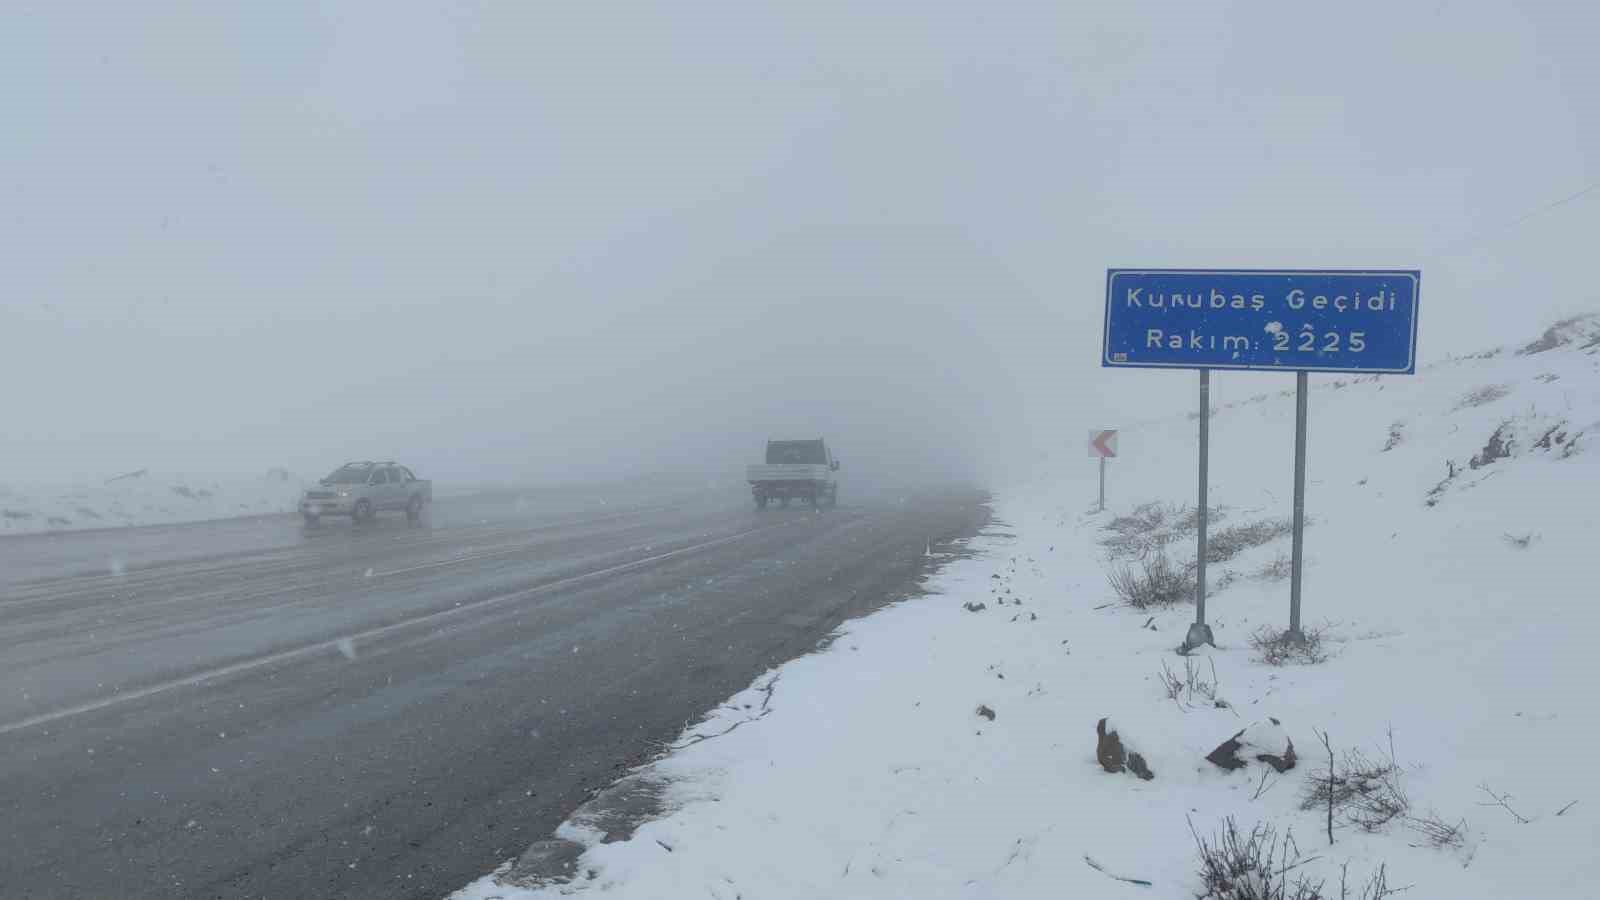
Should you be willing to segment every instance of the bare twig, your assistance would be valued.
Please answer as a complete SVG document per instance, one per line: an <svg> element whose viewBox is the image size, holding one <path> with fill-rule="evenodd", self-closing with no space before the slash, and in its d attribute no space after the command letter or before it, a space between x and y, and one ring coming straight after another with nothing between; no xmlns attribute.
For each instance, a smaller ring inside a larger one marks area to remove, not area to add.
<svg viewBox="0 0 1600 900"><path fill-rule="evenodd" d="M1330 846L1334 845L1333 826L1336 768L1329 734L1323 730L1319 735L1329 755L1329 779L1327 813L1327 835Z"/></svg>
<svg viewBox="0 0 1600 900"><path fill-rule="evenodd" d="M1578 801L1576 799L1563 807L1554 814L1559 817L1576 805Z"/></svg>
<svg viewBox="0 0 1600 900"><path fill-rule="evenodd" d="M1269 626L1262 626L1249 636L1250 645L1256 652L1256 661L1275 666L1281 666L1289 664L1314 665L1324 662L1330 657L1323 640L1327 630L1326 626L1302 628L1298 634L1276 631Z"/></svg>
<svg viewBox="0 0 1600 900"><path fill-rule="evenodd" d="M1152 882L1146 880L1133 877L1116 874L1109 871L1102 865L1091 857L1085 854L1084 859L1089 866L1115 880L1142 886L1152 886Z"/></svg>
<svg viewBox="0 0 1600 900"><path fill-rule="evenodd" d="M1268 778L1272 771L1270 768L1263 768L1261 780L1257 788L1252 797L1252 802L1262 796L1274 786L1277 784L1277 779L1268 784Z"/></svg>
<svg viewBox="0 0 1600 900"><path fill-rule="evenodd" d="M1415 885L1408 885L1394 889L1388 886L1386 864L1380 864L1364 888L1361 895L1362 900L1380 900L1408 890Z"/></svg>
<svg viewBox="0 0 1600 900"><path fill-rule="evenodd" d="M1184 682L1172 672L1165 661L1162 661L1162 672L1160 676L1163 688L1169 699L1176 701L1184 689Z"/></svg>
<svg viewBox="0 0 1600 900"><path fill-rule="evenodd" d="M1479 806L1491 807L1497 806L1506 810L1520 824L1528 824L1531 820L1525 817L1512 808L1508 802L1512 798L1510 794L1497 794L1485 783L1479 785L1480 790L1492 798L1493 802L1478 802Z"/></svg>

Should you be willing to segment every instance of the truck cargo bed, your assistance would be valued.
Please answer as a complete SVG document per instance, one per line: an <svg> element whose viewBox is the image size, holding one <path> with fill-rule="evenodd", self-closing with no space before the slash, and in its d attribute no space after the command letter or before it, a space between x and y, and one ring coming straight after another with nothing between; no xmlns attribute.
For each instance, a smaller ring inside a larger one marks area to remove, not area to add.
<svg viewBox="0 0 1600 900"><path fill-rule="evenodd" d="M827 465L815 464L754 464L747 467L747 480L752 484L760 482L808 481L827 481L831 472Z"/></svg>

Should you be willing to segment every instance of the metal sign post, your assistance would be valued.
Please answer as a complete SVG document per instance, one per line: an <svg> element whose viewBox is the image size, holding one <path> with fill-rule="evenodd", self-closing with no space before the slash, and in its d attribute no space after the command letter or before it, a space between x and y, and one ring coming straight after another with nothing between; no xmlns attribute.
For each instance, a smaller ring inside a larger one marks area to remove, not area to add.
<svg viewBox="0 0 1600 900"><path fill-rule="evenodd" d="M1102 456L1099 460L1099 477L1098 512L1103 513L1105 509L1105 481L1106 459Z"/></svg>
<svg viewBox="0 0 1600 900"><path fill-rule="evenodd" d="M1415 270L1152 269L1108 269L1102 367L1198 369L1200 374L1198 527L1195 600L1196 616L1181 651L1214 643L1206 619L1210 369L1295 371L1297 378L1297 397L1293 547L1289 637L1301 637L1307 372L1414 374L1421 271Z"/></svg>
<svg viewBox="0 0 1600 900"><path fill-rule="evenodd" d="M1210 370L1202 367L1199 371L1199 452L1198 503L1197 522L1198 526L1196 576L1196 619L1187 632L1182 649L1187 653L1203 645L1215 646L1214 637L1205 617L1208 520L1209 419L1210 403Z"/></svg>
<svg viewBox="0 0 1600 900"><path fill-rule="evenodd" d="M1308 375L1304 370L1296 373L1297 386L1293 510L1292 555L1290 618L1288 636L1294 640L1304 640L1301 628L1301 595L1303 548L1306 435L1307 429Z"/></svg>
<svg viewBox="0 0 1600 900"><path fill-rule="evenodd" d="M1118 432L1114 428L1089 432L1088 450L1090 456L1099 458L1099 491L1098 512L1105 512L1105 486L1106 460L1117 455L1116 444Z"/></svg>

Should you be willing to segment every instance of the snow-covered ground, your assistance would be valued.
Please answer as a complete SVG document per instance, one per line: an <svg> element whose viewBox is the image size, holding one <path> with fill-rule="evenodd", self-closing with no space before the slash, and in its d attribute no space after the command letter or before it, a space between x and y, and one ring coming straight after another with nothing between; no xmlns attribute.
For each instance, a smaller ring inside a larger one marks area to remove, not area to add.
<svg viewBox="0 0 1600 900"><path fill-rule="evenodd" d="M1106 577L1127 562L1109 558L1110 523L1146 503L1194 504L1195 422L1178 420L1126 431L1110 474L1111 509L1093 514L1094 466L1077 448L1058 454L1052 472L997 499L995 525L929 582L930 594L852 623L827 650L787 663L711 714L641 775L666 781L667 813L612 843L574 821L561 834L587 845L575 883L540 887L517 882L512 864L457 893L458 900L520 899L588 893L613 898L1189 898L1203 895L1195 835L1211 842L1231 816L1243 832L1265 823L1294 842L1273 858L1337 896L1343 866L1354 898L1382 864L1391 888L1413 885L1406 898L1594 897L1600 880L1600 802L1587 753L1600 742L1600 713L1587 683L1600 624L1592 563L1600 488L1600 319L1557 328L1546 341L1438 364L1410 377L1312 377L1304 621L1321 636L1325 662L1272 666L1258 660L1250 635L1288 622L1287 539L1273 523L1290 515L1293 379L1254 372L1215 376L1211 491L1214 543L1247 545L1251 524L1262 543L1210 563L1210 614L1220 648L1186 659L1173 654L1194 612L1191 604L1137 611L1117 602ZM1311 775L1326 765L1323 730L1342 761L1349 750L1398 767L1387 781L1405 795L1406 809L1368 833L1341 807L1329 847L1325 807L1301 808ZM1293 742L1299 765L1282 775L1253 759L1243 771L1222 771L1204 757L1247 725L1269 734L1271 716ZM1096 759L1096 723L1103 716L1155 771L1153 781L1103 771ZM1170 524L1130 529L1132 535L1172 534L1167 549L1179 565L1194 556L1192 531ZM1441 848L1427 840L1428 822L1460 831ZM1163 669L1189 685L1171 695ZM1174 378L1174 390L1194 390L1193 379Z"/></svg>
<svg viewBox="0 0 1600 900"><path fill-rule="evenodd" d="M139 470L100 481L59 485L23 485L0 482L0 535L180 523L295 511L303 480L282 469L251 476L216 477L157 471Z"/></svg>

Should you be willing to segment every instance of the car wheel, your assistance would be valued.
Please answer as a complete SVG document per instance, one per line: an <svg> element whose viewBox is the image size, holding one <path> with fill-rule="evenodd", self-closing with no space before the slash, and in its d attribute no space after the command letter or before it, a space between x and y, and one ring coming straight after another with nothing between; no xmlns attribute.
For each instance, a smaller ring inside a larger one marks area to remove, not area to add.
<svg viewBox="0 0 1600 900"><path fill-rule="evenodd" d="M415 523L419 521L421 517L423 504L420 496L414 494L408 502L406 509L406 515L409 522Z"/></svg>
<svg viewBox="0 0 1600 900"><path fill-rule="evenodd" d="M362 499L355 504L352 515L354 523L361 523L369 521L373 518L374 514L371 504L368 500Z"/></svg>
<svg viewBox="0 0 1600 900"><path fill-rule="evenodd" d="M768 498L763 495L759 495L754 498L755 505L758 510L766 510L768 503Z"/></svg>

